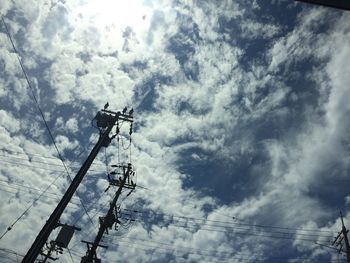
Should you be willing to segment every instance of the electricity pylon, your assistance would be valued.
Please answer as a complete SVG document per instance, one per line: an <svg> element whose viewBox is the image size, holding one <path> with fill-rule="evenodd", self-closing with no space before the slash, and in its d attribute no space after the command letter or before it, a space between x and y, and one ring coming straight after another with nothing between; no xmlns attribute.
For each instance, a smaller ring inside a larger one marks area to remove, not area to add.
<svg viewBox="0 0 350 263"><path fill-rule="evenodd" d="M98 112L94 119L96 123L96 125L100 132L100 136L98 141L92 150L84 163L72 181L69 187L59 203L37 236L35 240L22 261L22 263L31 263L35 261L46 243L51 233L59 224L59 220L64 210L68 204L98 153L102 147L108 147L112 139L118 135L119 131L119 125L118 127L119 120L133 123L132 109L129 113L126 113L126 108L121 112L115 112L107 110L108 106L108 102L104 108L104 109ZM109 135L116 124L117 124L117 128L116 132L113 136L109 137Z"/></svg>

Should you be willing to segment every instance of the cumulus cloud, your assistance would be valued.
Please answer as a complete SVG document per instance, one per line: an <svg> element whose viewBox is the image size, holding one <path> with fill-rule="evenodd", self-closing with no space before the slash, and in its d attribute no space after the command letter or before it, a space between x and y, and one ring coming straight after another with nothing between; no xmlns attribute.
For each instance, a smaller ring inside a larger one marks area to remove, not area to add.
<svg viewBox="0 0 350 263"><path fill-rule="evenodd" d="M71 247L76 249L77 256L85 254L85 247L80 244L80 239L92 240L98 224L97 218L105 212L115 189L104 192L107 187L105 162L132 161L137 171L137 183L142 187L126 198L127 191L121 197L123 209L139 210L131 227L111 234L117 237L108 251L97 251L104 261L111 261L117 254L123 261L132 258L137 262L210 262L214 259L254 262L256 257L269 260L279 248L288 247L284 258L309 257L313 259L331 259L325 250L300 240L303 230L320 228L326 231L337 231L340 225L332 211L336 205L348 206L347 174L349 162L348 84L349 29L346 22L350 17L345 13L340 16L326 9L297 9L282 2L270 4L275 8L286 8L292 20L287 23L275 13L264 17L265 5L257 2L250 8L242 1L193 2L187 1L148 1L117 6L113 1L104 1L43 3L27 1L25 5L15 1L3 4L2 9L31 81L59 148L74 173L87 155L99 135L89 123L98 110L108 101L112 108L135 107L135 132L132 137L131 152L127 148L129 141L127 123L122 124L122 137L99 155L78 191L80 198L87 205L93 224L81 208L80 202L76 196L61 219L85 228L73 238ZM2 31L0 60L4 70L0 75L0 100L3 106L0 111L1 162L0 177L7 192L1 192L1 229L5 229L38 194L34 187L44 189L61 173L60 177L51 187L53 198L41 199L3 240L13 246L23 239L32 240L67 187L69 182L30 96L11 46ZM302 229L287 236L291 238L284 241L266 239L267 230L255 225L270 225ZM15 248L23 254L30 245L30 241ZM19 185L17 189L11 188L14 183L26 185L29 192ZM258 237L260 246L249 245ZM314 240L326 242L320 233ZM248 236L250 230L259 236ZM218 222L226 224L218 229Z"/></svg>

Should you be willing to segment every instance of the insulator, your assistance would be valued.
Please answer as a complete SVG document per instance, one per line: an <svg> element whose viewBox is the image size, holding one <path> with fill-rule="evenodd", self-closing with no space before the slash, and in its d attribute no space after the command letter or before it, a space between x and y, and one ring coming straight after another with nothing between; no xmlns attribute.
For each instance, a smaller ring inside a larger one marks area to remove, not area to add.
<svg viewBox="0 0 350 263"><path fill-rule="evenodd" d="M119 122L117 122L116 129L116 134L119 134L120 130L119 126Z"/></svg>

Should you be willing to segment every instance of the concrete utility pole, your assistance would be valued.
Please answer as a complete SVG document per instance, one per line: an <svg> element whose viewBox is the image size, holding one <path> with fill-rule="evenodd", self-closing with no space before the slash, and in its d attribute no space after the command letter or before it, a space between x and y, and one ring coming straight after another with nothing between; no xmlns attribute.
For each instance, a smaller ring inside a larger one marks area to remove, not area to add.
<svg viewBox="0 0 350 263"><path fill-rule="evenodd" d="M23 259L21 263L33 263L41 252L51 233L59 224L59 220L64 210L68 204L91 165L101 148L102 146L107 147L111 141L119 132L118 126L116 134L111 137L109 135L112 129L119 120L131 122L133 121L132 111L127 114L125 108L122 113L109 111L107 110L108 102L103 109L95 117L96 124L100 131L100 136L98 141L86 160L74 178L68 189L55 209L36 238L34 242Z"/></svg>
<svg viewBox="0 0 350 263"><path fill-rule="evenodd" d="M341 231L335 239L332 244L340 247L339 249L339 253L342 252L344 252L342 248L342 241L344 240L345 247L345 251L347 258L347 263L350 263L350 248L348 236L347 233L348 235L349 230L347 230L344 224L342 213L340 212L341 219L342 225L342 229ZM339 242L338 240L339 238Z"/></svg>
<svg viewBox="0 0 350 263"><path fill-rule="evenodd" d="M350 10L350 1L348 0L294 0L297 1L304 2L313 4L325 6L334 8L346 10Z"/></svg>

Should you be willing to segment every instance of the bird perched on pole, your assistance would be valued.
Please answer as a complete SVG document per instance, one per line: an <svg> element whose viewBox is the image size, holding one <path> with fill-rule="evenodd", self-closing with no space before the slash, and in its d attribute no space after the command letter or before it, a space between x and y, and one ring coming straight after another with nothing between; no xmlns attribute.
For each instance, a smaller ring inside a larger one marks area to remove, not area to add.
<svg viewBox="0 0 350 263"><path fill-rule="evenodd" d="M107 102L104 106L104 110L105 110L109 107L109 103Z"/></svg>

